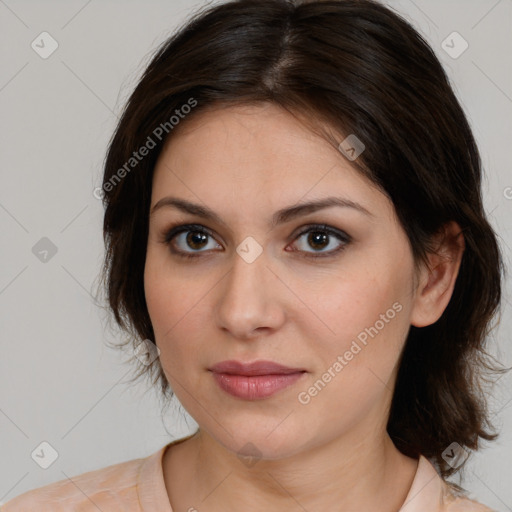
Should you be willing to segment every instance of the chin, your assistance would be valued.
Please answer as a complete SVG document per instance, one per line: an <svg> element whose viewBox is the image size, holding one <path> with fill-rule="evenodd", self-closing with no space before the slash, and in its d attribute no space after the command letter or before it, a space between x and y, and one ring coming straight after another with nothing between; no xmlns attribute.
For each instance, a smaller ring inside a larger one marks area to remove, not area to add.
<svg viewBox="0 0 512 512"><path fill-rule="evenodd" d="M272 460L284 459L302 451L314 440L307 435L303 425L298 425L286 420L280 424L279 421L265 422L259 425L254 421L225 424L226 430L215 425L213 430L208 429L208 433L225 448L238 456L244 463L243 459L255 460L259 459Z"/></svg>

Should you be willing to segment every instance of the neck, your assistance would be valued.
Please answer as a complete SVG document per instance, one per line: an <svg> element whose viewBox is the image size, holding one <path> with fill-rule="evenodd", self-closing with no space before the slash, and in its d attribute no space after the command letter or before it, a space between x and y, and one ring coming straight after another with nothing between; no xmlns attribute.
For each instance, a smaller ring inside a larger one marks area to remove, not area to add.
<svg viewBox="0 0 512 512"><path fill-rule="evenodd" d="M404 502L416 472L417 461L401 454L395 447L384 428L378 429L374 428L363 428L359 426L348 433L323 444L284 459L272 460L260 459L247 466L233 453L220 444L206 432L200 431L188 441L188 465L182 467L188 475L186 479L191 487L190 496L195 496L197 510L216 512L222 510L242 510L249 512L262 510L275 511L297 507L310 511L329 510L341 511L356 510L387 512L397 512Z"/></svg>

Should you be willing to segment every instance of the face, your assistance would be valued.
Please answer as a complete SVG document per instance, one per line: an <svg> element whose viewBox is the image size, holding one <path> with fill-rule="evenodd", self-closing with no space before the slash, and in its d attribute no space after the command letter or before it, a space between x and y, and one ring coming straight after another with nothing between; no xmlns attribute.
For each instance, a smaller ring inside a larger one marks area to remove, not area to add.
<svg viewBox="0 0 512 512"><path fill-rule="evenodd" d="M249 442L266 458L279 459L353 434L384 432L398 361L409 327L414 307L414 264L410 246L389 199L352 168L343 154L276 105L231 107L198 115L168 141L156 165L152 189L150 225L144 280L147 304L164 372L178 399L203 430L229 450L237 453ZM302 205L330 199L330 206L297 208ZM274 367L268 363L283 365L286 369Z"/></svg>

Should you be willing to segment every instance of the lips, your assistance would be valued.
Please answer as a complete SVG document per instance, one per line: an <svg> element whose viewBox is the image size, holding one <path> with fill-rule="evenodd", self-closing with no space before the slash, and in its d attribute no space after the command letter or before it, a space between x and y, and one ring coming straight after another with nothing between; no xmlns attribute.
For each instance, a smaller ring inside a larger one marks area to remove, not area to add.
<svg viewBox="0 0 512 512"><path fill-rule="evenodd" d="M269 361L259 361L251 363L243 363L231 360L215 364L210 369L216 382L222 390L231 395L244 400L258 400L270 397L279 391L290 386L300 379L306 373L306 369L289 367Z"/></svg>
<svg viewBox="0 0 512 512"><path fill-rule="evenodd" d="M233 360L217 363L209 369L215 373L220 373L234 375L252 376L265 375L285 375L306 371L302 368L295 368L289 367L270 361L258 361L251 363L244 363Z"/></svg>

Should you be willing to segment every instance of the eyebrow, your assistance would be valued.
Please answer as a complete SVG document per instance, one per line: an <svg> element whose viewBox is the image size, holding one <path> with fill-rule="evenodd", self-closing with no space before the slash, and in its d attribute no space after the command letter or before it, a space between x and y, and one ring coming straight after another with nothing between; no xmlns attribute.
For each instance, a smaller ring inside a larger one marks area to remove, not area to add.
<svg viewBox="0 0 512 512"><path fill-rule="evenodd" d="M337 197L329 197L322 199L298 204L278 210L272 217L271 222L271 227L288 222L298 217L312 213L330 207L338 207L354 209L368 216L373 217L375 216L362 205L349 199ZM207 207L179 198L169 196L161 199L153 206L150 214L151 216L157 211L164 207L172 207L184 212L204 218L225 226L226 224L217 213Z"/></svg>

